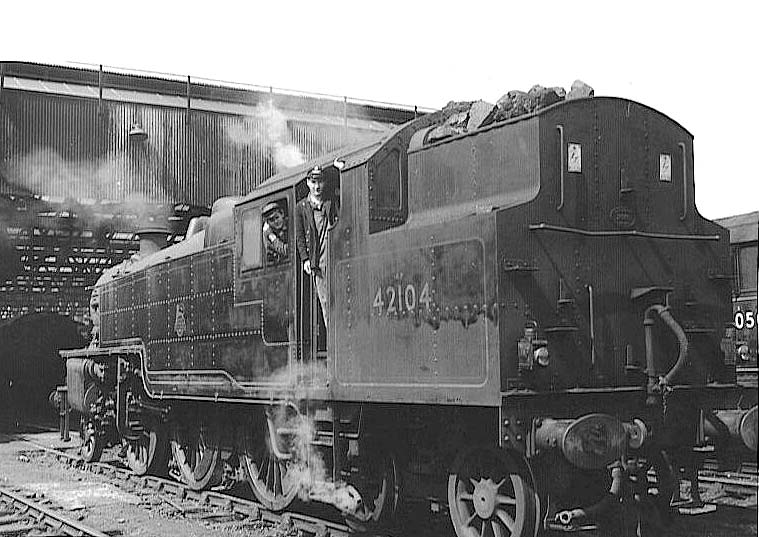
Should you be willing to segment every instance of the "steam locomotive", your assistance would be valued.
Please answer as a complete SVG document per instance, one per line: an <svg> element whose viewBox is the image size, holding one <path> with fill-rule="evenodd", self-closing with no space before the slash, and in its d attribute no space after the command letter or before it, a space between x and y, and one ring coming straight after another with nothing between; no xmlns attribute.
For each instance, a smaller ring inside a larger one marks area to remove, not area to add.
<svg viewBox="0 0 759 537"><path fill-rule="evenodd" d="M735 269L733 300L733 326L736 332L737 374L738 383L748 388L744 398L751 404L756 404L757 396L757 334L759 330L757 326L757 261L757 239L759 232L759 211L720 219L718 223L730 230L731 248Z"/></svg>
<svg viewBox="0 0 759 537"><path fill-rule="evenodd" d="M209 217L193 221L183 242L166 247L159 228L141 231L141 256L105 272L94 288L91 303L96 335L88 348L61 352L66 361L69 405L82 415L83 454L95 461L106 444L124 442L128 465L137 473L168 471L197 490L245 479L260 502L272 510L286 510L297 497L335 504L352 527L364 531L395 523L414 505L446 518L458 536L529 536L545 530L578 531L604 527L613 534L661 534L678 496L678 467L698 468L692 449L705 445L704 420L732 419L728 432L756 451L756 407L730 415L740 393L735 374L735 342L731 340L731 264L728 231L698 215L694 202L692 135L672 119L642 104L619 98L591 97L557 102L516 117L479 121L470 128L452 127L475 116L472 103L456 103L410 122L371 143L339 151L275 175L243 199L217 200ZM318 165L340 210L328 247L329 323L325 327L310 277L304 273L295 248L293 208L307 193L303 177ZM266 255L264 208L275 203L286 217L286 255Z"/></svg>

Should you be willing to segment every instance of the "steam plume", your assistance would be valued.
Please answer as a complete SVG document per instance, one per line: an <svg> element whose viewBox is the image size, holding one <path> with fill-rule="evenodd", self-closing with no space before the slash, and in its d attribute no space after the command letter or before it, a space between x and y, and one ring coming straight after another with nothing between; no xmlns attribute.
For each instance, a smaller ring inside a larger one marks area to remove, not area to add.
<svg viewBox="0 0 759 537"><path fill-rule="evenodd" d="M94 211L89 211L87 207L93 205L96 200L105 201L109 200L117 202L121 211L141 215L155 212L157 206L168 205L169 197L161 186L152 181L143 181L144 186L136 188L141 182L133 170L133 164L127 155L111 154L100 159L86 160L66 160L56 151L50 148L39 148L26 154L18 156L10 161L6 169L9 182L32 194L38 195L51 202L69 200L75 200L81 204L80 209L88 213L86 216L95 221L100 220L100 215Z"/></svg>
<svg viewBox="0 0 759 537"><path fill-rule="evenodd" d="M360 495L354 487L342 481L332 482L321 453L313 444L317 429L314 420L305 414L293 411L292 407L278 407L272 418L277 429L290 431L291 436L289 444L294 463L288 469L289 479L297 483L301 500L306 501L316 501L333 505L342 512L351 513L356 511L362 502ZM272 381L284 381L292 385L299 385L298 380L326 378L323 368L313 364L294 364L273 375ZM303 399L305 394L293 394L297 400Z"/></svg>
<svg viewBox="0 0 759 537"><path fill-rule="evenodd" d="M295 166L303 163L305 159L300 149L290 141L287 123L287 118L283 112L276 108L272 102L267 102L258 105L255 110L255 116L243 119L224 128L228 139L238 146L247 145L260 145L271 151L278 170L284 168Z"/></svg>

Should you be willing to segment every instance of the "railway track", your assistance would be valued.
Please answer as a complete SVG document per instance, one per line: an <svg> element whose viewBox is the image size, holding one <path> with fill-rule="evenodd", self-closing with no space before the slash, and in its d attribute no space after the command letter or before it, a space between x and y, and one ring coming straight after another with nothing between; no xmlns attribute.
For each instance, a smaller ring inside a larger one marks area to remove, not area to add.
<svg viewBox="0 0 759 537"><path fill-rule="evenodd" d="M706 470L699 471L699 481L718 483L744 488L748 491L753 491L755 494L759 488L759 481L757 481L757 475L743 472L714 472Z"/></svg>
<svg viewBox="0 0 759 537"><path fill-rule="evenodd" d="M759 491L759 477L756 472L756 468L754 465L754 472L748 471L727 472L708 469L704 469L699 472L699 482L703 484L710 484L720 486L725 496L747 499L756 498Z"/></svg>
<svg viewBox="0 0 759 537"><path fill-rule="evenodd" d="M127 469L108 462L86 463L78 455L57 450L40 444L29 438L24 438L34 449L25 453L31 462L42 457L51 459L77 470L90 472L101 476L126 492L145 494L149 493L158 498L163 510L174 516L229 528L255 527L260 529L271 528L279 535L301 535L305 537L346 537L351 534L351 529L346 525L327 519L320 515L293 512L275 513L251 499L220 491L197 492L176 481L154 476L138 476ZM756 497L759 481L755 463L744 463L740 472L729 472L719 471L716 461L707 460L705 467L699 474L700 489L706 487L710 491L704 499L709 503L725 504L737 507L756 507ZM86 533L55 533L62 535L90 535ZM741 499L743 503L731 503L729 499ZM311 512L319 512L311 506Z"/></svg>
<svg viewBox="0 0 759 537"><path fill-rule="evenodd" d="M294 512L274 513L256 501L219 491L194 491L180 482L155 476L137 476L131 471L106 462L88 463L82 460L79 456L55 450L26 438L24 440L36 448L25 453L30 461L43 457L54 458L59 462L82 471L87 471L104 477L121 489L131 493L148 491L158 496L163 504L177 516L204 522L238 527L251 526L291 529L293 535L301 535L305 537L347 537L352 532L347 525L315 516Z"/></svg>
<svg viewBox="0 0 759 537"><path fill-rule="evenodd" d="M737 463L737 471L733 472L722 472L728 474L740 474L745 475L747 479L752 476L757 479L759 479L759 471L757 467L757 463L754 461L748 461L744 460ZM703 471L710 472L718 471L719 465L719 461L715 459L706 459L703 466Z"/></svg>
<svg viewBox="0 0 759 537"><path fill-rule="evenodd" d="M727 506L757 510L757 499L759 491L759 476L756 461L744 461L735 464L735 470L725 470L717 459L707 458L698 474L699 488L702 500L707 504Z"/></svg>
<svg viewBox="0 0 759 537"><path fill-rule="evenodd" d="M757 469L757 463L753 461L743 461L738 463L735 470L720 470L720 466L718 461L713 459L707 459L704 463L703 467L699 472L699 480L707 482L711 482L729 484L737 486L744 486L756 492L759 487L759 472Z"/></svg>
<svg viewBox="0 0 759 537"><path fill-rule="evenodd" d="M44 506L37 497L27 497L23 492L0 486L0 535L5 535L36 537L69 536L94 537L110 537L106 534L82 524L65 516L54 509Z"/></svg>

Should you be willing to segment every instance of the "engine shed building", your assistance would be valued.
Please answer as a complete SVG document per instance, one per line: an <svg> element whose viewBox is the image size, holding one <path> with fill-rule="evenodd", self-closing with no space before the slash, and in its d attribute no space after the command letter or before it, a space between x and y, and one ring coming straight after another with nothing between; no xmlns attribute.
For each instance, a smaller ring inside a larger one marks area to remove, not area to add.
<svg viewBox="0 0 759 537"><path fill-rule="evenodd" d="M79 67L0 62L0 322L33 312L54 312L83 320L88 306L88 289L105 269L138 251L137 229L144 225L166 225L171 233L168 241L182 240L190 217L209 213L210 205L221 196L242 196L277 171L341 147L374 136L421 113L418 108L263 87L92 67Z"/></svg>

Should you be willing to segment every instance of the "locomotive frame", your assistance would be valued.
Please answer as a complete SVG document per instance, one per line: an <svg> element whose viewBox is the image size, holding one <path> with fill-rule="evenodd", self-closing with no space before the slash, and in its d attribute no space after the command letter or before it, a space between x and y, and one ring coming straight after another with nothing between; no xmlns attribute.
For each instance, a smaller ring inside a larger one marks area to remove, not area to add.
<svg viewBox="0 0 759 537"><path fill-rule="evenodd" d="M615 525L614 510L627 509L639 531L656 533L671 514L677 476L672 464L696 467L691 449L704 443L703 422L714 410L734 407L739 390L725 325L730 315L730 264L727 231L697 214L694 202L692 136L677 123L644 105L613 97L562 102L532 114L432 142L429 131L468 108L462 103L410 122L377 142L332 154L273 177L242 200L221 200L183 243L148 254L103 274L92 300L99 338L87 349L66 351L70 405L82 413L85 455L94 460L105 442L126 442L128 463L136 472L161 471L171 451L169 471L198 490L245 476L259 500L271 509L286 509L298 495L339 506L352 526L369 530L396 520L409 498L423 499L434 513L445 503L456 534L531 536L543 530L579 531L599 525L618 535L634 529ZM329 239L330 325L320 325L315 298L294 251L292 212L303 191L304 172L321 165L340 208L340 218ZM263 207L275 201L288 210L290 255L283 263L269 262L261 238ZM756 408L740 414L741 431L756 443Z"/></svg>

